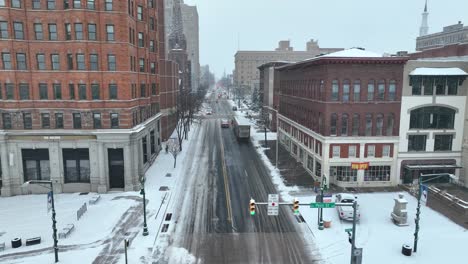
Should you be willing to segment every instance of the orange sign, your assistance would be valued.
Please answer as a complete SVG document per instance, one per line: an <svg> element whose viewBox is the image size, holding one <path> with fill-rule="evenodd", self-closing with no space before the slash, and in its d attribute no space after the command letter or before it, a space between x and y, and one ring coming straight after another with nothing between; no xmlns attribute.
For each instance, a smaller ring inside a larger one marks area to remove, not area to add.
<svg viewBox="0 0 468 264"><path fill-rule="evenodd" d="M355 170L367 170L369 166L369 162L363 162L361 163L351 163L351 168Z"/></svg>

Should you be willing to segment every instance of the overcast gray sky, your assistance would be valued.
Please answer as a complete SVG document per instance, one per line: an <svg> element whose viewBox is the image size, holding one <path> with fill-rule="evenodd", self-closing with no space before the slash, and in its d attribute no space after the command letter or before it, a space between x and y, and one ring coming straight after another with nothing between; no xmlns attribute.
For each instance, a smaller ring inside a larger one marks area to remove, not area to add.
<svg viewBox="0 0 468 264"><path fill-rule="evenodd" d="M238 36L241 50L272 50L276 47L279 40L290 39L295 50L305 50L305 43L311 39L318 39L320 47L340 47L347 48L359 46L371 51L392 53L401 50L414 51L416 38L418 34L425 0L265 0L185 0L184 2L191 5L197 5L199 15L200 39L200 65L208 64L219 79L225 70L230 74L234 67L234 55L238 49ZM429 33L441 31L443 26L457 23L461 21L468 27L468 0L428 0L429 20Z"/></svg>

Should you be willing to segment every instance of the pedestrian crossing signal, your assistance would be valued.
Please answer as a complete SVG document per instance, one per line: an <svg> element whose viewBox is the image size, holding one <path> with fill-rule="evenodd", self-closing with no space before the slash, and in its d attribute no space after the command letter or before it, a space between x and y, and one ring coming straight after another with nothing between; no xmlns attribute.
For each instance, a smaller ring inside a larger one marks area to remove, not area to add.
<svg viewBox="0 0 468 264"><path fill-rule="evenodd" d="M250 199L250 205L249 203L250 207L250 215L255 215L255 201L254 199Z"/></svg>
<svg viewBox="0 0 468 264"><path fill-rule="evenodd" d="M294 198L293 205L293 210L294 214L299 214L299 202L297 198Z"/></svg>

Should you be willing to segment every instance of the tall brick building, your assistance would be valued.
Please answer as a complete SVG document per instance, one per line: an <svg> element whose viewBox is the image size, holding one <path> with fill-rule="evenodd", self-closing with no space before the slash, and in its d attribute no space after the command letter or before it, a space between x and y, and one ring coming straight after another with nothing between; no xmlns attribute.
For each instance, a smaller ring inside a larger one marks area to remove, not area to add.
<svg viewBox="0 0 468 264"><path fill-rule="evenodd" d="M53 180L57 192L125 190L138 190L139 180L159 152L161 139L160 86L157 74L159 70L159 51L165 45L160 40L161 4L159 0L131 0L127 1L107 0L56 1L34 0L0 1L0 45L2 62L0 66L0 128L1 185L1 196L15 195L31 191L20 187L25 181L35 179ZM165 107L170 108L170 103L164 102ZM37 187L34 191L46 191ZM174 72L174 64L170 68Z"/></svg>
<svg viewBox="0 0 468 264"><path fill-rule="evenodd" d="M351 49L318 57L313 59L278 67L280 91L279 98L278 131L278 139L317 180L325 176L328 182L342 187L365 186L388 186L398 184L397 163L401 100L403 81L403 71L407 58L397 57L386 57L359 49Z"/></svg>

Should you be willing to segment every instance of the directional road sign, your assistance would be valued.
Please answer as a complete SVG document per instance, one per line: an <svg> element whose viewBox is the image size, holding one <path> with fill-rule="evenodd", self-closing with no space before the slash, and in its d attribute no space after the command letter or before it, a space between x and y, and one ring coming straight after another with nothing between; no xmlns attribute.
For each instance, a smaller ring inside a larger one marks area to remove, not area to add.
<svg viewBox="0 0 468 264"><path fill-rule="evenodd" d="M335 207L335 203L311 203L310 206L310 208L333 208Z"/></svg>
<svg viewBox="0 0 468 264"><path fill-rule="evenodd" d="M268 197L268 215L270 215L277 216L279 213L279 195L277 194L269 194Z"/></svg>

